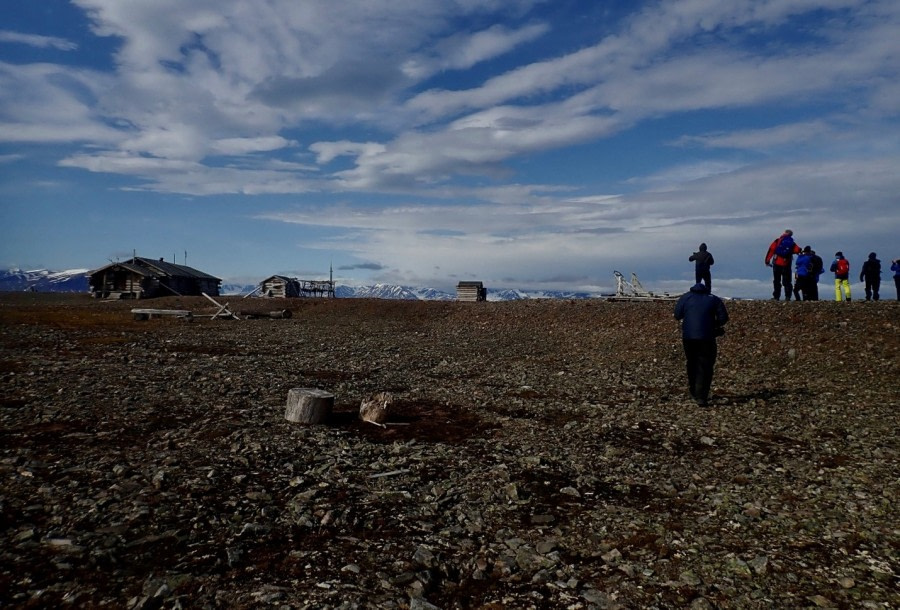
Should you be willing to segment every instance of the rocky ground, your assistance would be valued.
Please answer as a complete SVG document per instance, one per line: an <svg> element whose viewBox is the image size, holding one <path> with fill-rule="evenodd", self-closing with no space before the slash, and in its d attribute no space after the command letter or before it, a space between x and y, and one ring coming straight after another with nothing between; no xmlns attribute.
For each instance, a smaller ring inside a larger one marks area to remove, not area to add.
<svg viewBox="0 0 900 610"><path fill-rule="evenodd" d="M291 320L131 319L132 302L100 303L83 296L6 293L0 304L0 607L247 608L649 608L900 608L900 444L897 439L900 366L900 308L895 301L872 304L729 302L732 321L721 345L711 408L687 402L680 337L669 302L538 301L471 303L341 300L243 301L232 309L291 309ZM335 393L335 412L327 425L305 426L284 420L286 395L292 387L318 387ZM396 397L386 429L356 419L360 400L382 390ZM170 298L137 305L215 312L204 299Z"/></svg>

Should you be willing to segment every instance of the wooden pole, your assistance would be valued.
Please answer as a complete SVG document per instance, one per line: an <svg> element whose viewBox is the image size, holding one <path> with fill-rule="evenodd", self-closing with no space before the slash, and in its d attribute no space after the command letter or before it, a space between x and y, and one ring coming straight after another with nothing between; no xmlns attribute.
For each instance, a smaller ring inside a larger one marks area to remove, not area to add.
<svg viewBox="0 0 900 610"><path fill-rule="evenodd" d="M291 388L288 393L285 415L285 419L294 423L313 424L324 423L332 412L334 403L334 395L326 391L312 388Z"/></svg>

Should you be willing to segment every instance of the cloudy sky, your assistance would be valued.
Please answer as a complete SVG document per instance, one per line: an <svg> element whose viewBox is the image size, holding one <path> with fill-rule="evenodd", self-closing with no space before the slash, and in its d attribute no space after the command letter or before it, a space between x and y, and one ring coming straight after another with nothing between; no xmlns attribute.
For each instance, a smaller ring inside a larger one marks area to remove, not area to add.
<svg viewBox="0 0 900 610"><path fill-rule="evenodd" d="M186 263L230 281L256 282L276 272L311 279L327 277L330 264L341 284L389 283L450 289L460 280L482 280L490 288L612 290L614 270L637 273L648 289L680 291L692 283L691 253L702 240L715 256L714 287L722 296L767 297L772 277L762 261L768 244L787 227L827 259L842 249L857 269L870 250L887 263L900 255L900 7L896 0L693 0L653 2L590 0L51 0L6 2L0 22L0 266L89 269L136 254Z"/></svg>

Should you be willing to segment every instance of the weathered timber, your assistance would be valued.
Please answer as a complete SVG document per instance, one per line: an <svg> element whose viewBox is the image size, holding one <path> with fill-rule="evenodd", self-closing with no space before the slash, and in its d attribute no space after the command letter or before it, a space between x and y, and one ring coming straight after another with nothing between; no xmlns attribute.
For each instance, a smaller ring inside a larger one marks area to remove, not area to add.
<svg viewBox="0 0 900 610"><path fill-rule="evenodd" d="M160 309L136 308L131 310L135 320L146 320L152 317L169 316L188 318L192 318L192 312L187 310L172 310Z"/></svg>
<svg viewBox="0 0 900 610"><path fill-rule="evenodd" d="M334 395L326 391L313 388L291 388L288 393L285 415L285 419L292 422L306 424L317 424L324 423L332 412L334 404Z"/></svg>
<svg viewBox="0 0 900 610"><path fill-rule="evenodd" d="M232 318L237 320L241 319L229 309L229 304L227 302L223 305L219 303L214 299L205 293L201 293L206 299L210 301L214 304L219 307L218 311L212 315L212 320L220 317L227 318Z"/></svg>
<svg viewBox="0 0 900 610"><path fill-rule="evenodd" d="M238 315L247 319L267 318L276 319L289 319L293 316L291 310L283 310L266 312L252 311L240 311Z"/></svg>

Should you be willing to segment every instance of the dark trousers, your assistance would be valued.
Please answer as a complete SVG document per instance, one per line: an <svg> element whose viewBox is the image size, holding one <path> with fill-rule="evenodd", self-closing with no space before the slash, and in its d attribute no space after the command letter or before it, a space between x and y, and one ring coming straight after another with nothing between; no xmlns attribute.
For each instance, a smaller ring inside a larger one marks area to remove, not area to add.
<svg viewBox="0 0 900 610"><path fill-rule="evenodd" d="M818 300L817 287L814 277L809 275L803 276L798 275L795 279L793 291L796 300L801 300L801 294L804 301L813 300Z"/></svg>
<svg viewBox="0 0 900 610"><path fill-rule="evenodd" d="M703 282L707 288L711 291L711 272L709 269L703 270L699 269L695 269L695 283L699 283Z"/></svg>
<svg viewBox="0 0 900 610"><path fill-rule="evenodd" d="M684 350L686 355L689 389L691 396L698 400L707 400L712 382L715 361L717 356L717 344L715 339L701 340L683 339Z"/></svg>
<svg viewBox="0 0 900 610"><path fill-rule="evenodd" d="M795 300L799 301L804 293L804 284L805 278L802 276L794 276L793 292Z"/></svg>
<svg viewBox="0 0 900 610"><path fill-rule="evenodd" d="M894 278L896 291L897 293L897 300L900 301L900 276L895 276Z"/></svg>
<svg viewBox="0 0 900 610"><path fill-rule="evenodd" d="M773 298L777 300L780 299L782 286L783 286L786 300L790 300L792 293L792 277L790 265L782 266L773 264Z"/></svg>
<svg viewBox="0 0 900 610"><path fill-rule="evenodd" d="M872 300L879 301L880 278L867 278L865 280L865 296L866 300Z"/></svg>
<svg viewBox="0 0 900 610"><path fill-rule="evenodd" d="M808 276L807 294L809 295L804 300L819 301L818 288L818 282L817 277L813 276Z"/></svg>

